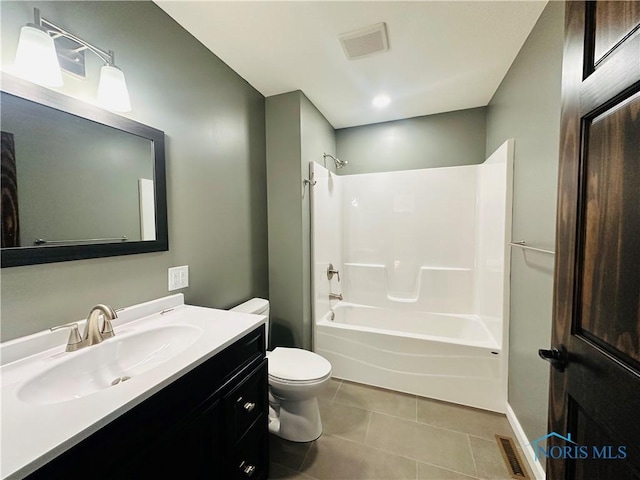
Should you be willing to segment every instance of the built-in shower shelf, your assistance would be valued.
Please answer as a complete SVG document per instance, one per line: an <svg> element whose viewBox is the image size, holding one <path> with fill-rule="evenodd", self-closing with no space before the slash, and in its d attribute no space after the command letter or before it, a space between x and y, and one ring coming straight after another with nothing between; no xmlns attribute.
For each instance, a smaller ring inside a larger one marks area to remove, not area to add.
<svg viewBox="0 0 640 480"><path fill-rule="evenodd" d="M391 295L387 295L387 299L394 302L407 303L416 303L418 299L417 297L412 298L404 297L399 297Z"/></svg>
<svg viewBox="0 0 640 480"><path fill-rule="evenodd" d="M472 311L473 298L474 268L459 267L429 266L416 267L412 272L403 272L404 276L399 275L385 264L345 262L343 279L345 298L352 302L390 308L394 305L418 308L429 311L439 311L456 313Z"/></svg>

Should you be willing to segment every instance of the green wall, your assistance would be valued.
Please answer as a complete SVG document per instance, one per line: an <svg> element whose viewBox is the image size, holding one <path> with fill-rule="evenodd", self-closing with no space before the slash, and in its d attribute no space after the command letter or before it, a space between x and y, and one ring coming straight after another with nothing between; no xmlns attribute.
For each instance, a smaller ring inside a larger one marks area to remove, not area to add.
<svg viewBox="0 0 640 480"><path fill-rule="evenodd" d="M271 316L271 346L293 346L311 349L311 275L309 187L303 187L303 179L309 177L309 161L322 162L322 153L335 154L335 135L333 127L300 90L266 98L266 120L269 250L269 281Z"/></svg>
<svg viewBox="0 0 640 480"><path fill-rule="evenodd" d="M268 239L271 330L270 346L303 346L302 319L304 315L303 299L304 295L302 263L303 236L302 225L301 169L300 150L300 91L266 98L266 143L268 202L268 218L269 234Z"/></svg>
<svg viewBox="0 0 640 480"><path fill-rule="evenodd" d="M513 228L514 241L524 240L533 246L554 250L559 146L561 71L564 21L564 2L549 2L506 76L488 106L487 125L487 156L508 138L515 138ZM509 380L508 401L529 439L534 439L547 433L547 416L549 365L537 357L538 348L548 348L551 334L554 256L512 248L509 359Z"/></svg>
<svg viewBox="0 0 640 480"><path fill-rule="evenodd" d="M477 164L485 161L486 130L486 107L476 108L342 129L336 131L338 157L349 162L348 166L337 171L343 175Z"/></svg>
<svg viewBox="0 0 640 480"><path fill-rule="evenodd" d="M118 308L167 295L167 267L188 264L190 268L190 287L183 291L188 303L212 307L227 308L254 296L268 297L268 279L264 97L151 2L19 2L1 1L2 68L13 63L20 27L33 20L33 6L39 7L43 16L98 46L115 51L118 66L125 72L133 108L126 116L164 131L166 139L169 239L170 250L165 252L2 269L1 290L2 340L7 340L63 323L83 319L94 304L106 303ZM65 75L62 93L85 99L95 98L99 62L89 55L88 77L84 82Z"/></svg>

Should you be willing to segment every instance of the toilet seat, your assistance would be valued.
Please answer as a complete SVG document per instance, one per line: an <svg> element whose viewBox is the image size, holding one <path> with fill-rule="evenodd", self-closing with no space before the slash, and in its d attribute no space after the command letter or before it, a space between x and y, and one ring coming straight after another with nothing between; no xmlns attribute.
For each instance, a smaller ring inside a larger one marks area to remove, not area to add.
<svg viewBox="0 0 640 480"><path fill-rule="evenodd" d="M293 381L269 375L269 385L274 385L272 384L278 385L301 386L312 385L324 382L326 380L331 377L331 372L325 376L321 378L304 381Z"/></svg>
<svg viewBox="0 0 640 480"><path fill-rule="evenodd" d="M301 385L318 383L327 379L331 374L331 365L329 361L314 353L303 349L295 348L278 347L268 354L268 370L270 380L280 383Z"/></svg>

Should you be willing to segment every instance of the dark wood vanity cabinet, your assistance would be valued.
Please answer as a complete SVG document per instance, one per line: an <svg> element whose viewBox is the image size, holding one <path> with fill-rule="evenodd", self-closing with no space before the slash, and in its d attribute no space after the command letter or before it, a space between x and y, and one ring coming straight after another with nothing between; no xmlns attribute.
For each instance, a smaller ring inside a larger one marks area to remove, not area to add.
<svg viewBox="0 0 640 480"><path fill-rule="evenodd" d="M264 326L261 326L159 391L39 469L27 478L31 479L137 479L154 477L160 479L266 479L268 474L268 376L265 352Z"/></svg>

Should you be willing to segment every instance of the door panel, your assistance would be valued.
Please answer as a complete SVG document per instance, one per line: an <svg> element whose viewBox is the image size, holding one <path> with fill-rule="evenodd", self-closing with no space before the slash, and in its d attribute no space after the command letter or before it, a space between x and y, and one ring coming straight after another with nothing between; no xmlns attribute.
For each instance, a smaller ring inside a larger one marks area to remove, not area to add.
<svg viewBox="0 0 640 480"><path fill-rule="evenodd" d="M548 446L559 454L547 457L547 476L551 479L640 479L640 423L637 418L640 407L640 1L612 2L600 1L566 1L560 158L552 347L566 346L567 362L565 370L552 370L550 381L549 430ZM579 447L578 457L572 447Z"/></svg>
<svg viewBox="0 0 640 480"><path fill-rule="evenodd" d="M583 334L618 357L620 361L628 363L636 368L640 365L640 334L638 330L640 309L640 220L637 216L640 203L640 168L638 154L640 150L640 92L615 105L585 125L584 172L585 193L582 203L583 231L582 265L580 278L581 288L581 310L576 319L576 333Z"/></svg>
<svg viewBox="0 0 640 480"><path fill-rule="evenodd" d="M614 447L616 441L609 434L603 426L599 424L574 402L570 398L570 406L576 405L575 409L573 429L576 443L581 446L600 445L606 445L595 452L582 450L577 452L577 457L588 455L592 458L577 458L572 464L570 468L574 473L573 477L585 480L598 480L613 479L638 478L627 463L619 460L630 454L624 447Z"/></svg>
<svg viewBox="0 0 640 480"><path fill-rule="evenodd" d="M598 63L608 53L622 40L630 34L640 23L640 2L633 1L629 2L615 1L599 1L595 10L595 24L597 28L595 32L595 63Z"/></svg>
<svg viewBox="0 0 640 480"><path fill-rule="evenodd" d="M636 463L635 469L640 471L637 465L640 458L640 422L636 421L638 414L638 375L636 370L621 366L613 356L588 340L575 335L570 344L570 364L566 370L568 380L566 390L569 399L565 413L567 425L562 433L570 433L575 436L576 432L572 429L579 409L586 414L603 429L607 430L614 443L587 445L591 451L593 446L600 447L605 445L626 447L628 457L624 463ZM565 478L561 476L550 476L551 479ZM580 478L569 475L566 478ZM615 480L622 480L626 477Z"/></svg>

